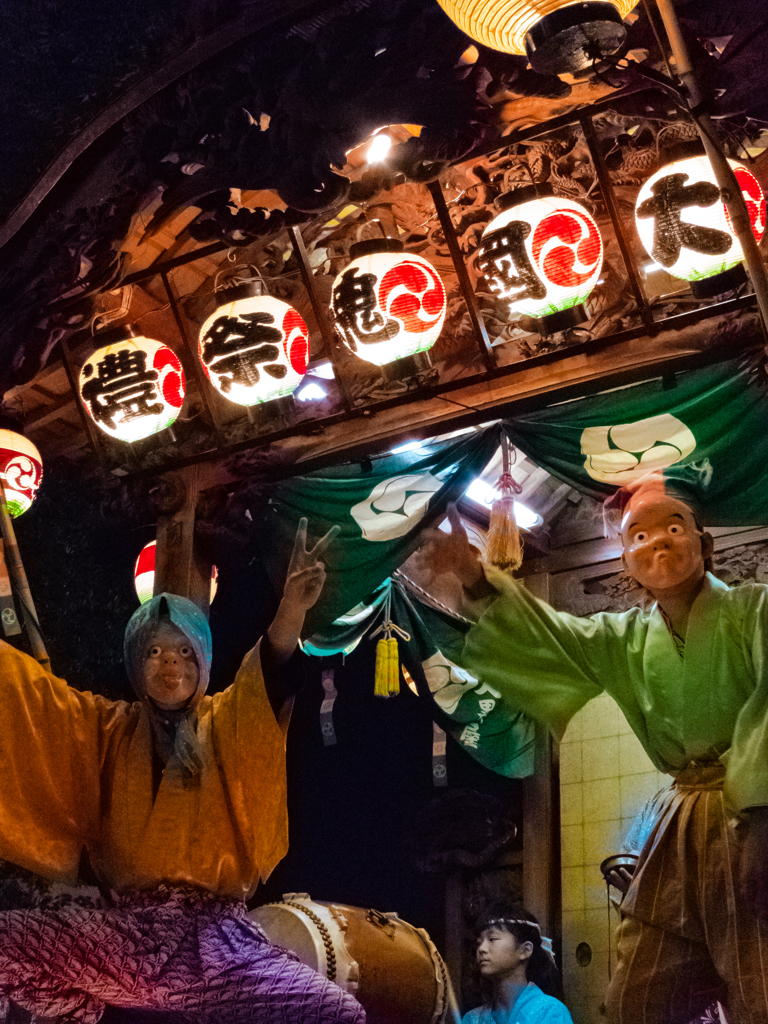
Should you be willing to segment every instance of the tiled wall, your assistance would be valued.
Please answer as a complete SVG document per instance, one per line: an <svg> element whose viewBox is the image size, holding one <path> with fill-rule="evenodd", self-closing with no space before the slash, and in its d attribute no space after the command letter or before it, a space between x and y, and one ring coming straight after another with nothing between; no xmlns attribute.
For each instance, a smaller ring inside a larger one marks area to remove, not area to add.
<svg viewBox="0 0 768 1024"><path fill-rule="evenodd" d="M671 779L655 770L613 699L604 694L586 705L570 723L560 747L562 884L563 906L563 966L566 1001L576 1024L599 1024L601 1005L608 979L608 919L606 887L599 869L600 862L610 854L619 852L622 840L646 800ZM576 950L581 942L591 947L591 962L583 967L577 960ZM618 921L617 913L611 909L611 925L614 932ZM611 936L611 943L615 965L615 936Z"/></svg>

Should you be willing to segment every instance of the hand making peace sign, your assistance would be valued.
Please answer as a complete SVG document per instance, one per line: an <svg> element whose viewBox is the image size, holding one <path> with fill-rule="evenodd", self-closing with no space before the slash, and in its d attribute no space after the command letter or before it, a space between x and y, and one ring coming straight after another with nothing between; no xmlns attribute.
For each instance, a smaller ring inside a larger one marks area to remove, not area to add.
<svg viewBox="0 0 768 1024"><path fill-rule="evenodd" d="M283 599L289 601L296 609L300 608L305 611L314 606L323 588L326 576L325 566L321 558L331 542L341 530L336 524L311 548L307 548L307 518L301 517L298 526L283 593Z"/></svg>

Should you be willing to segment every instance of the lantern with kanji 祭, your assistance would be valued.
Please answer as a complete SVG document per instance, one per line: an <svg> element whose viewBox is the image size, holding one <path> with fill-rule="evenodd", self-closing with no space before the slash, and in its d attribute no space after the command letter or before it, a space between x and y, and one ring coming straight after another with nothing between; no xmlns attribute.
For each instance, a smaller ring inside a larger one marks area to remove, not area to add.
<svg viewBox="0 0 768 1024"><path fill-rule="evenodd" d="M119 440L131 442L145 438L171 426L178 416L184 401L185 389L184 373L178 357L167 345L124 327L106 331L95 340L107 342L93 353L82 368L79 381L80 396L87 411L99 428Z"/></svg>
<svg viewBox="0 0 768 1024"><path fill-rule="evenodd" d="M156 541L150 541L140 552L134 567L134 584L139 601L143 604L153 596L155 573ZM212 602L217 591L218 571L216 566L211 566L211 577L210 600Z"/></svg>
<svg viewBox="0 0 768 1024"><path fill-rule="evenodd" d="M202 325L199 337L199 356L204 369L213 386L226 398L239 405L250 406L290 396L301 382L307 369L309 354L309 332L301 315L287 303L263 293L262 282L247 282L228 287L217 294L219 306Z"/></svg>
<svg viewBox="0 0 768 1024"><path fill-rule="evenodd" d="M351 262L335 279L332 289L332 311L337 325L348 348L361 358L380 367L428 351L438 338L445 318L446 298L444 286L435 268L424 258L404 251L402 243L393 239L382 238L355 243L350 249Z"/></svg>
<svg viewBox="0 0 768 1024"><path fill-rule="evenodd" d="M0 476L5 494L8 511L12 517L17 517L27 510L33 502L42 479L42 462L40 454L35 445L22 435L7 429L0 429Z"/></svg>
<svg viewBox="0 0 768 1024"><path fill-rule="evenodd" d="M634 8L637 0L611 0L607 2L574 2L568 0L438 0L442 8L463 32L483 45L502 52L527 56L534 71L546 74L571 73L588 69L620 48L627 34L622 21Z"/></svg>
<svg viewBox="0 0 768 1024"><path fill-rule="evenodd" d="M709 160L704 154L668 163L644 183L636 201L636 223L641 242L654 261L672 276L688 281L695 296L704 298L730 290L745 280L742 249L733 227ZM746 167L729 160L745 201L755 239L759 242L765 230L766 204L760 184Z"/></svg>
<svg viewBox="0 0 768 1024"><path fill-rule="evenodd" d="M529 185L502 195L495 203L502 212L485 228L476 257L477 266L486 277L489 289L507 304L510 316L517 314L537 318L540 333L550 334L578 325L589 317L584 303L599 278L603 259L603 244L597 224L585 207L569 199L555 196L548 185Z"/></svg>

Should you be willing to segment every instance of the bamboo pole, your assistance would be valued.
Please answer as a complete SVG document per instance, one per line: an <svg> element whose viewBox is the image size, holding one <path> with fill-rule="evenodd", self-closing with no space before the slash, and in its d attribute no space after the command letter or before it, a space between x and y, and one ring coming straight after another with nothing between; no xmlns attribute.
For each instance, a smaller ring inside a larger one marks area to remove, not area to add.
<svg viewBox="0 0 768 1024"><path fill-rule="evenodd" d="M12 584L24 612L24 619L28 629L28 634L33 656L45 669L50 669L50 660L48 656L25 572L8 508L2 478L0 475L0 530L2 534L6 564Z"/></svg>

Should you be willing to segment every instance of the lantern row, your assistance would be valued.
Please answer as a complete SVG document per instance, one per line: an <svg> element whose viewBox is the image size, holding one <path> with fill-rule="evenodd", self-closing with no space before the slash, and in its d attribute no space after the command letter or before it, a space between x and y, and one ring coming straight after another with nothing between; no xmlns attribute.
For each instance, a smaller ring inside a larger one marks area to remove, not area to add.
<svg viewBox="0 0 768 1024"><path fill-rule="evenodd" d="M529 185L499 197L499 214L485 227L476 256L477 266L510 315L534 317L541 333L552 334L588 319L585 302L600 277L604 248L598 225L583 204L555 195L548 185ZM438 338L446 316L446 293L439 275L428 259L405 251L399 240L380 239L360 242L350 248L351 263L334 279L331 298L331 315L348 350L378 367L428 351ZM246 407L292 395L305 376L309 358L309 332L301 315L290 305L265 293L257 280L218 291L218 307L201 326L198 350L200 362L211 384L228 400ZM638 235L654 262L673 276L690 282L696 296L716 295L744 280L743 254L706 156L696 156L664 166L643 185L635 207ZM89 414L101 430L123 441L137 441L172 425L182 408L185 392L184 374L178 357L166 345L126 328L117 328L102 335L108 343L94 352L80 373L80 394ZM745 166L729 161L741 186L755 237L759 242L765 230L766 204L759 182Z"/></svg>

